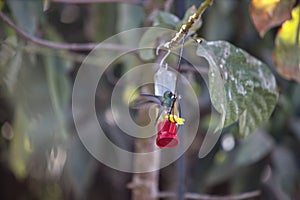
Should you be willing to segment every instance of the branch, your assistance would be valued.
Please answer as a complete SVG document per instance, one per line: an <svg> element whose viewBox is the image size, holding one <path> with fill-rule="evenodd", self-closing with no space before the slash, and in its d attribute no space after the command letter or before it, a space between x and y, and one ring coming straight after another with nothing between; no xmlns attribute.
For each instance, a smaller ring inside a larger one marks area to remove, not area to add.
<svg viewBox="0 0 300 200"><path fill-rule="evenodd" d="M50 0L50 2L59 3L65 3L80 4L84 4L101 3L124 3L138 5L143 5L143 2L140 0Z"/></svg>
<svg viewBox="0 0 300 200"><path fill-rule="evenodd" d="M29 41L35 44L46 47L50 48L68 50L80 51L81 50L91 50L95 48L100 44L96 43L59 43L41 39L30 35L25 32L16 25L1 11L0 12L0 18L9 26L16 31L17 34ZM107 44L102 44L99 48L111 50L120 51L129 51L133 50L128 47L123 45L113 44L109 44L105 43Z"/></svg>
<svg viewBox="0 0 300 200"><path fill-rule="evenodd" d="M180 29L176 34L169 42L165 43L164 47L168 48L166 49L171 49L183 39L188 33L190 29L194 24L197 20L199 20L204 12L208 7L212 5L213 1L214 0L205 0L199 7L197 10L194 14L190 16L187 23L182 25Z"/></svg>
<svg viewBox="0 0 300 200"><path fill-rule="evenodd" d="M186 193L185 196L186 199L201 200L241 200L255 197L260 196L261 192L259 190L255 190L255 191L246 192L241 194L235 195L221 195L223 196L216 195L212 195L193 193ZM171 192L160 192L158 195L159 198L165 198L174 197L176 196L175 193Z"/></svg>

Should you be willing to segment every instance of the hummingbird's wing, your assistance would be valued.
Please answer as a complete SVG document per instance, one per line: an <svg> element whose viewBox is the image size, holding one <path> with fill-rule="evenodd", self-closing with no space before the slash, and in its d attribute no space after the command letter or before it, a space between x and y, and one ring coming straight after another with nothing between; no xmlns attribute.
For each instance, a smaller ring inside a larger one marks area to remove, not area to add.
<svg viewBox="0 0 300 200"><path fill-rule="evenodd" d="M163 100L163 98L164 97L151 94L147 94L143 93L138 96L151 99L157 99L162 102Z"/></svg>
<svg viewBox="0 0 300 200"><path fill-rule="evenodd" d="M161 106L163 104L163 100L162 102L161 97L150 94L140 94L138 98L137 98L131 103L130 108L135 109L148 108L154 105Z"/></svg>

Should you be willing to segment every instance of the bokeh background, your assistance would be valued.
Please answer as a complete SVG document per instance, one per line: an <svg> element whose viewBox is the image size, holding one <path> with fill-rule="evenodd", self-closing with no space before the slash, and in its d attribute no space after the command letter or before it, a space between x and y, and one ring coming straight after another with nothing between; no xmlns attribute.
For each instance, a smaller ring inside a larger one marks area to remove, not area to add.
<svg viewBox="0 0 300 200"><path fill-rule="evenodd" d="M0 145L0 199L16 199L20 200L33 199L131 199L133 195L129 186L135 174L119 172L100 163L90 155L80 141L75 129L72 117L71 102L72 87L78 68L90 50L65 50L37 45L19 36L15 31L0 20L0 123L1 128ZM268 64L276 77L280 96L274 112L269 121L252 135L244 139L232 134L230 128L224 129L220 139L208 156L202 159L198 159L198 152L209 122L211 105L206 85L199 74L185 68L184 75L194 82L194 88L199 98L201 121L196 139L188 150L178 161L159 171L158 190L177 192L182 189L191 192L223 195L230 194L238 194L249 191L258 190L262 192L261 196L251 199L276 200L300 200L300 100L300 85L295 82L283 79L274 69L273 55L274 43L278 27L271 30L261 39L249 17L249 1L227 0L215 0L214 4L204 13L202 26L196 34L207 40L226 40L243 49ZM133 28L149 26L158 26L173 28L164 15L171 13L182 19L187 9L193 5L200 6L201 0L178 0L170 1L160 0L146 1L140 0L133 4L120 1L113 3L72 4L68 3L34 0L0 0L0 8L22 30L34 37L52 41L68 43L98 43L120 32ZM110 96L116 82L131 67L145 62L136 55L119 61L106 70L105 77L100 80L102 87L97 92L95 99L98 117L109 138L124 148L134 151L136 141L122 132L112 120L110 105ZM121 44L136 42L133 38L124 38ZM113 55L115 50L106 50ZM96 61L101 67L101 59ZM188 49L185 53L193 54ZM203 75L208 68L203 68Z"/></svg>

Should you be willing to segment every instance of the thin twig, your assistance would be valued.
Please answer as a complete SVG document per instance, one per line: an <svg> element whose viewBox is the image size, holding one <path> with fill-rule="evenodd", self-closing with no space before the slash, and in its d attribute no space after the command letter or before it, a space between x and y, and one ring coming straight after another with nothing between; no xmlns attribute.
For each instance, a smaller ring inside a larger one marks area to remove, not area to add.
<svg viewBox="0 0 300 200"><path fill-rule="evenodd" d="M15 45L10 42L6 41L2 41L4 42L0 42L1 45L6 45L12 49L16 50L19 49L26 52L40 55L49 56L54 56L68 60L74 62L82 63L84 60L85 64L96 65L98 66L99 64L99 59L95 56L90 56L89 59L85 59L87 58L87 55L69 51L65 52L59 51L50 50L49 48L41 47L35 46L37 45L18 46ZM134 53L137 53L135 50Z"/></svg>
<svg viewBox="0 0 300 200"><path fill-rule="evenodd" d="M138 5L143 5L143 1L139 0L49 0L52 2L59 3L63 3L80 4L84 4L101 3L124 3Z"/></svg>
<svg viewBox="0 0 300 200"><path fill-rule="evenodd" d="M246 192L241 194L233 195L221 195L223 196L215 195L202 194L194 193L186 193L185 195L185 199L196 200L242 200L246 199L260 196L261 192L259 190L255 190L255 191ZM159 198L165 198L174 197L176 196L174 192L161 192L156 196Z"/></svg>
<svg viewBox="0 0 300 200"><path fill-rule="evenodd" d="M16 25L1 11L0 12L0 18L9 26L16 31L17 34L29 41L33 43L38 45L43 46L50 48L68 50L78 51L87 50L91 50L95 48L100 44L98 43L64 43L54 42L46 40L41 39L30 35L25 32ZM133 50L126 46L117 44L112 44L104 43L99 46L99 48L118 51L130 51Z"/></svg>
<svg viewBox="0 0 300 200"><path fill-rule="evenodd" d="M50 50L46 48L42 48L32 45L29 46L21 47L22 49L23 50L27 52L41 55L50 56L54 56L68 60L74 62L80 63L84 62L86 64L99 66L99 60L97 57L93 56L89 56L88 60L86 55L74 52L70 52L70 51L62 53L60 51L56 51Z"/></svg>

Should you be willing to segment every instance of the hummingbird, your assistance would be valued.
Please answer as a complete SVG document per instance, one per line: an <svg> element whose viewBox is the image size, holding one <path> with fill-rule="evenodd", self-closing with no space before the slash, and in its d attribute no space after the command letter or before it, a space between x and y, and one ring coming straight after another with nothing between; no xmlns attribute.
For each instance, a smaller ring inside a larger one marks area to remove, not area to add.
<svg viewBox="0 0 300 200"><path fill-rule="evenodd" d="M166 110L164 118L169 120L174 123L180 125L184 124L184 119L180 117L181 113L180 105L179 105L177 101L178 99L177 95L173 93L170 91L165 91L163 95L164 96L159 96L151 94L140 94L138 98L135 100L131 106L131 108L136 109L145 108L155 105L159 107L159 109L157 117L155 123L156 124L161 115L165 112ZM178 109L178 117L175 113L176 108Z"/></svg>

